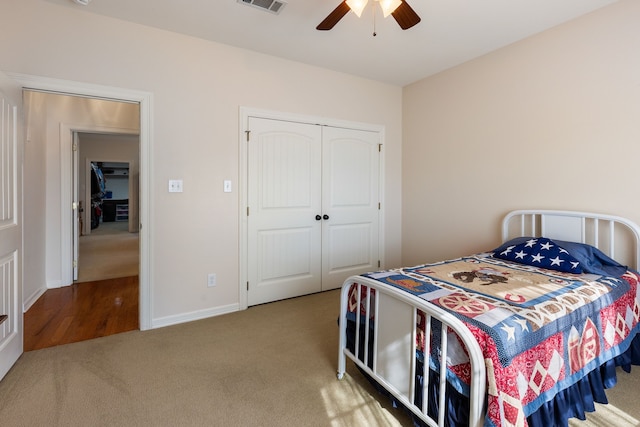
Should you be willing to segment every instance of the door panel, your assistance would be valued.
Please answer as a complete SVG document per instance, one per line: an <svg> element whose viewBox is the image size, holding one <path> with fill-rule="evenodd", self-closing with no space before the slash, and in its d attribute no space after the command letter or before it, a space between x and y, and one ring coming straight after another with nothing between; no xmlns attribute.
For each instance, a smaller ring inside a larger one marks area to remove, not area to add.
<svg viewBox="0 0 640 427"><path fill-rule="evenodd" d="M317 126L255 118L249 118L250 138L248 144L248 205L249 209L248 224L248 304L252 305L319 291L321 287L321 222L314 218L321 213L320 199L321 181L320 169L321 159L321 129Z"/></svg>
<svg viewBox="0 0 640 427"><path fill-rule="evenodd" d="M0 376L1 380L23 352L22 277L22 169L21 118L20 114L21 98L21 89L7 77L0 73L0 233L0 317Z"/></svg>
<svg viewBox="0 0 640 427"><path fill-rule="evenodd" d="M249 122L250 137L247 146L248 193L247 246L248 306L340 287L348 276L378 269L379 255L379 150L380 132L347 129L250 117Z"/></svg>
<svg viewBox="0 0 640 427"><path fill-rule="evenodd" d="M328 127L323 127L323 213L329 217L323 221L322 274L322 291L340 287L346 278L352 275L374 270L378 268L379 252L379 150L380 138L378 132Z"/></svg>

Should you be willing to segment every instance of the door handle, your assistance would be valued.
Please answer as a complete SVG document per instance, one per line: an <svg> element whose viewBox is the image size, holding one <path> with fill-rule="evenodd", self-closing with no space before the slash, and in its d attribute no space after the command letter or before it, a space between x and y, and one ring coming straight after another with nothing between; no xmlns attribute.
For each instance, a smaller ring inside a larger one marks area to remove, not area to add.
<svg viewBox="0 0 640 427"><path fill-rule="evenodd" d="M320 220L323 218L319 215L316 215L315 218L318 222Z"/></svg>
<svg viewBox="0 0 640 427"><path fill-rule="evenodd" d="M322 218L325 220L328 220L329 218L330 217L326 214L324 214Z"/></svg>

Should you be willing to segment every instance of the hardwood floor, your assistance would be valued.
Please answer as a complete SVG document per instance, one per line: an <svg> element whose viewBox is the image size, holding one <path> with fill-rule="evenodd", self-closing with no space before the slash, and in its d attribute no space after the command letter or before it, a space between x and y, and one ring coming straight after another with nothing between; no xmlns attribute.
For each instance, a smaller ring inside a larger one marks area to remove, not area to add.
<svg viewBox="0 0 640 427"><path fill-rule="evenodd" d="M77 283L67 287L47 290L24 315L24 352L29 351L135 330L139 328L139 285L138 276L127 277L89 282Z"/></svg>

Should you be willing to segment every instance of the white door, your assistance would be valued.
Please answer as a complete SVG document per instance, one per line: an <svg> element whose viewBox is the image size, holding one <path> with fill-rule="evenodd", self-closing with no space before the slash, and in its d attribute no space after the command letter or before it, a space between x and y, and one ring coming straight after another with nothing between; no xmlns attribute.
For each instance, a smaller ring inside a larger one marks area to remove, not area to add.
<svg viewBox="0 0 640 427"><path fill-rule="evenodd" d="M22 275L23 265L22 241L23 237L22 226L22 149L21 88L0 72L0 145L0 323L0 378L1 380L23 352Z"/></svg>
<svg viewBox="0 0 640 427"><path fill-rule="evenodd" d="M249 137L247 145L248 171L247 254L248 306L340 287L347 276L377 269L379 256L379 133L251 117L249 121Z"/></svg>
<svg viewBox="0 0 640 427"><path fill-rule="evenodd" d="M378 132L328 127L323 127L323 215L322 252L322 290L339 288L349 276L379 269L379 217L380 213L379 180L380 137Z"/></svg>
<svg viewBox="0 0 640 427"><path fill-rule="evenodd" d="M248 304L252 305L320 291L321 285L321 168L321 127L312 125L251 117L249 121L249 139L247 143L248 173L248 239L247 246L248 280Z"/></svg>

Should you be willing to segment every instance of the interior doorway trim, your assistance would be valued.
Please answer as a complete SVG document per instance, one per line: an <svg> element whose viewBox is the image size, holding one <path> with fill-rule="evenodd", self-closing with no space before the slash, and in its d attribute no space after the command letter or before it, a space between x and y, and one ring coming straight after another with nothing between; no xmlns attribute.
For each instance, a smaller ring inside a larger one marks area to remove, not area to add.
<svg viewBox="0 0 640 427"><path fill-rule="evenodd" d="M239 229L239 310L248 309L248 267L247 263L248 247L248 219L246 214L248 205L248 185L247 181L248 171L248 161L247 136L249 118L253 117L324 126L338 127L357 130L373 131L379 133L381 145L385 143L385 126L320 117L281 112L241 106L239 112L239 150L240 154L239 175L239 210L240 214ZM385 209L381 209L379 220L379 254L381 265L385 266L385 247L384 243L385 215ZM385 188L385 157L383 152L380 158L379 183L381 204L384 208Z"/></svg>
<svg viewBox="0 0 640 427"><path fill-rule="evenodd" d="M140 194L139 203L140 235L139 308L139 318L140 330L150 329L152 325L152 302L153 291L151 287L152 279L152 270L150 253L153 238L150 232L153 227L150 212L152 212L152 201L150 185L153 130L153 94L149 92L71 81L50 78L16 73L5 73L12 79L21 85L23 89L55 92L64 94L138 103L140 110L140 132L139 136L140 150Z"/></svg>

